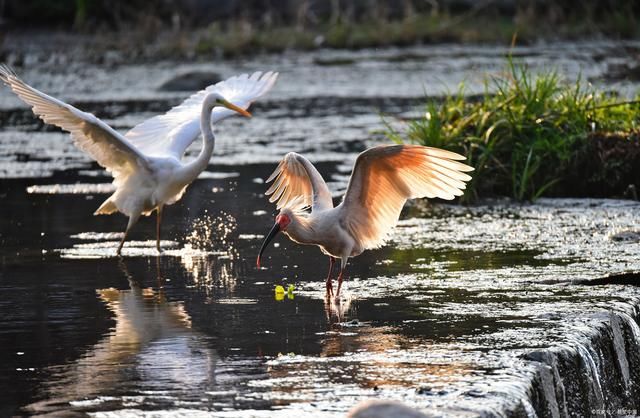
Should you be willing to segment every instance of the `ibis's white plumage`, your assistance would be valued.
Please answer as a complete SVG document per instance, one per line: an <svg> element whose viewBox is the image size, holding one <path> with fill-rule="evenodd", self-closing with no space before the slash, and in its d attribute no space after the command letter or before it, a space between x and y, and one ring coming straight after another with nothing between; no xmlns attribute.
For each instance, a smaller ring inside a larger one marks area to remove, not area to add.
<svg viewBox="0 0 640 418"><path fill-rule="evenodd" d="M112 174L116 191L97 209L96 214L108 214L119 211L130 217L127 231L118 249L119 253L129 230L142 214L148 215L154 210L158 211L157 244L159 250L160 223L163 206L178 201L187 187L206 167L213 151L215 139L210 125L237 112L247 115L246 109L253 101L267 92L275 83L278 74L273 72L236 76L209 87L195 94L167 113L150 119L137 126L123 136L96 117L39 91L22 81L11 69L3 65L0 68L0 79L6 84L24 101L31 106L34 113L46 122L57 126L70 132L76 145ZM196 159L186 164L181 161L186 148L197 138L201 132L203 136L203 148Z"/></svg>
<svg viewBox="0 0 640 418"><path fill-rule="evenodd" d="M197 139L201 131L199 123L202 104L207 95L216 92L230 102L243 109L247 109L251 103L269 91L273 86L279 73L269 72L264 73L256 72L249 76L245 74L235 76L211 86L192 95L182 103L165 114L153 117L139 124L125 134L127 139L147 155L160 156L170 156L181 158L188 146ZM217 107L212 110L211 120L212 124L234 114L232 110L221 107Z"/></svg>

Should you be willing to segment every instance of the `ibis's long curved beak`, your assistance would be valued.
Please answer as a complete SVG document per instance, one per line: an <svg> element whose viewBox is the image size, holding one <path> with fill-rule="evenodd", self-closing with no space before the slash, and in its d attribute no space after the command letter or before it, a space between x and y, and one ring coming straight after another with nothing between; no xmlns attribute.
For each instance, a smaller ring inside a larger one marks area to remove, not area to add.
<svg viewBox="0 0 640 418"><path fill-rule="evenodd" d="M252 115L248 111L237 106L230 102L226 101L224 101L224 105L229 109L234 111L246 117L251 117Z"/></svg>
<svg viewBox="0 0 640 418"><path fill-rule="evenodd" d="M280 226L277 222L270 231L263 243L259 252L256 263L257 267L260 268L262 255L265 249L271 240L276 236L279 231L280 233Z"/></svg>

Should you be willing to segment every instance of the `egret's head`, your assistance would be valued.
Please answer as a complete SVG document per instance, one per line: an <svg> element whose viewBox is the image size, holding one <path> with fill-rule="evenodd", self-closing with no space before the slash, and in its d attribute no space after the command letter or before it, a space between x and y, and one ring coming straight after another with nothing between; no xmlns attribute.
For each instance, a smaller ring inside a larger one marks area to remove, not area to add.
<svg viewBox="0 0 640 418"><path fill-rule="evenodd" d="M266 237L261 247L256 263L257 267L260 267L262 254L269 243L280 231L285 231L290 224L293 217L293 213L291 209L285 208L280 211L280 212L275 219L275 223L269 233Z"/></svg>
<svg viewBox="0 0 640 418"><path fill-rule="evenodd" d="M217 95L216 98L215 102L216 106L219 106L227 108L240 114L246 117L250 117L252 116L247 110L240 108L242 107L237 106L230 102L220 95Z"/></svg>

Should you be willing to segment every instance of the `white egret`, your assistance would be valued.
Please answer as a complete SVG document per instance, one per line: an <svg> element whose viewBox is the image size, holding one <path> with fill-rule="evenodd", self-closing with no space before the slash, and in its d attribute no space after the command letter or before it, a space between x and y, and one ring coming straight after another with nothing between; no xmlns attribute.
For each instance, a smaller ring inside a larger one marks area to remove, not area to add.
<svg viewBox="0 0 640 418"><path fill-rule="evenodd" d="M461 195L471 177L465 173L474 169L457 161L466 159L458 154L440 149L416 145L381 145L366 150L358 156L346 191L341 203L334 208L330 191L319 172L305 157L295 153L288 153L279 164L267 182L275 181L266 193L280 210L275 224L263 242L257 260L257 266L260 267L261 257L268 244L280 230L296 243L319 246L322 252L330 257L330 267L326 282L327 293L332 294L332 272L335 259L341 259L341 267L338 279L338 296L342 284L344 271L349 258L359 255L365 250L380 247L396 223L407 199L420 197L439 198L449 200ZM311 212L303 210L310 206Z"/></svg>
<svg viewBox="0 0 640 418"><path fill-rule="evenodd" d="M237 112L247 117L251 116L246 110L252 102L270 90L276 81L278 74L272 72L235 76L199 91L163 115L158 115L137 125L123 136L97 117L43 93L25 83L8 66L0 65L0 79L6 84L25 102L32 107L33 112L43 120L70 132L76 146L86 153L113 175L116 190L93 214L111 214L118 211L129 217L127 228L117 250L118 256L130 231L141 215L148 215L157 210L156 247L160 252L160 229L163 207L174 203L180 199L186 188L207 166L214 149L215 139L211 125ZM188 146L200 135L204 138L198 158L184 163L182 158Z"/></svg>

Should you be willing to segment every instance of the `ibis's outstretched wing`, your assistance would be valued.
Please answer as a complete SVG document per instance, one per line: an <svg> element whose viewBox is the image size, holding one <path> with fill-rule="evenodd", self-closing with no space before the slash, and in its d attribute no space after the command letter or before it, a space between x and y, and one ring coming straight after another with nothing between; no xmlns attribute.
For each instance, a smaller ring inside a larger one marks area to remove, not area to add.
<svg viewBox="0 0 640 418"><path fill-rule="evenodd" d="M147 155L162 156L173 156L180 159L187 148L200 135L200 120L203 101L208 94L218 92L228 101L244 109L248 108L251 103L271 89L276 81L278 73L270 72L263 73L257 72L249 76L245 74L235 76L211 86L192 95L181 104L173 108L165 114L156 116L145 121L131 129L125 136L134 144ZM212 112L212 124L236 113L229 109L217 106Z"/></svg>
<svg viewBox="0 0 640 418"><path fill-rule="evenodd" d="M286 154L270 177L267 182L275 181L265 194L270 196L270 202L276 202L277 208L289 207L294 210L298 210L304 207L311 206L313 211L328 209L333 207L332 197L326 184L322 177L315 167L304 157L296 153L291 152Z"/></svg>
<svg viewBox="0 0 640 418"><path fill-rule="evenodd" d="M465 188L465 182L472 178L465 173L474 169L457 161L466 158L458 154L444 150L416 145L384 145L371 148L360 154L357 159L353 171L344 199L340 206L347 229L364 249L374 248L382 244L386 236L395 225L399 217L401 210L407 199L421 197L436 197L449 200L462 195Z"/></svg>
<svg viewBox="0 0 640 418"><path fill-rule="evenodd" d="M137 168L143 168L148 169L148 161L145 155L133 145L123 136L92 114L80 110L57 99L47 95L30 86L20 79L9 67L2 65L0 69L0 79L6 84L25 102L32 107L33 112L47 123L55 125L71 133L76 145L109 171L116 177L122 174L130 173Z"/></svg>

